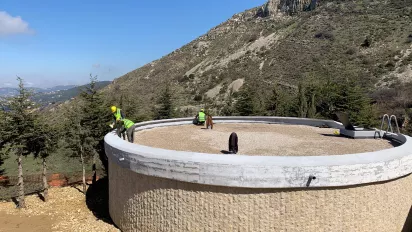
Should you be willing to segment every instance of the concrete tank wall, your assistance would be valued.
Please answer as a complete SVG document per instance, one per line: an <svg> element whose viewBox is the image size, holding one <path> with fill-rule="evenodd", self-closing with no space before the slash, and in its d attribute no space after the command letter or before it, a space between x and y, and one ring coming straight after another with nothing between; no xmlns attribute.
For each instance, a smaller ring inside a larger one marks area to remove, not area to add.
<svg viewBox="0 0 412 232"><path fill-rule="evenodd" d="M143 232L168 231L292 231L300 232L339 231L361 231L382 232L403 231L404 226L409 223L407 219L412 203L412 175L387 182L350 187L305 189L253 189L222 187L189 183L138 174L119 166L113 162L109 162L109 180L110 214L116 225L124 231L139 231Z"/></svg>
<svg viewBox="0 0 412 232"><path fill-rule="evenodd" d="M334 156L294 157L252 157L236 155L219 155L172 151L128 143L109 133L105 138L106 153L109 159L109 203L110 215L117 226L124 231L386 231L407 231L410 221L409 215L412 204L412 157L411 141L409 137L401 135L391 135L404 144L394 148L376 152ZM269 117L216 117L215 122L228 122L285 123L316 126L327 125L341 129L341 124L332 121ZM190 119L173 119L137 124L136 131L159 126L170 126L190 123ZM306 187L307 178L311 174L319 177Z"/></svg>

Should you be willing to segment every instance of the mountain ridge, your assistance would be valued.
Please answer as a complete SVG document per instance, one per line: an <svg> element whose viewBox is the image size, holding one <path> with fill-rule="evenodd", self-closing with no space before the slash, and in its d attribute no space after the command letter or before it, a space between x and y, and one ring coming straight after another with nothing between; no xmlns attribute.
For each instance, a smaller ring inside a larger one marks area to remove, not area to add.
<svg viewBox="0 0 412 232"><path fill-rule="evenodd" d="M338 81L350 77L357 79L358 83L372 92L380 88L389 88L401 82L409 82L412 78L406 74L411 72L410 57L412 46L408 39L412 31L408 28L412 15L412 10L405 0L380 1L376 0L352 1L329 0L315 3L317 7L307 8L314 1L301 1L298 8L296 0L270 0L265 4L237 14L180 48L116 79L103 90L110 102L119 104L121 93L134 99L142 112L150 110L159 94L165 85L170 85L174 91L176 106L180 109L191 108L195 109L207 105L218 113L231 93L240 90L244 84L259 85L261 98L265 98L273 87L278 85L296 92L298 84L311 78L330 77Z"/></svg>

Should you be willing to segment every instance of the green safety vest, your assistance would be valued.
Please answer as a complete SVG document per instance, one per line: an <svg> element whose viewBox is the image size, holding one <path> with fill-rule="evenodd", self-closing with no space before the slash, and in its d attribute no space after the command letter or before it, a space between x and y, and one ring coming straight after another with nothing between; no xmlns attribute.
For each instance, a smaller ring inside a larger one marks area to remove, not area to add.
<svg viewBox="0 0 412 232"><path fill-rule="evenodd" d="M122 118L121 113L121 109L117 109L118 110L114 113L114 117L117 119L115 120L121 120Z"/></svg>
<svg viewBox="0 0 412 232"><path fill-rule="evenodd" d="M134 125L135 123L128 119L123 119L124 125L126 129L128 129Z"/></svg>
<svg viewBox="0 0 412 232"><path fill-rule="evenodd" d="M204 122L206 120L206 116L204 112L199 112L199 116L198 119L200 122Z"/></svg>

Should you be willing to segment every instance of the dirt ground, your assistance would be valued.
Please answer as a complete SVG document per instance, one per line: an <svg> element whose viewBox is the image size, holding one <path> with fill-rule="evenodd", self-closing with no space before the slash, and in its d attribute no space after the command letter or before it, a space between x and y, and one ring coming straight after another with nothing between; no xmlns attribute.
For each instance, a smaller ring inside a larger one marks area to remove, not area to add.
<svg viewBox="0 0 412 232"><path fill-rule="evenodd" d="M95 217L92 211L90 211L86 204L85 197L76 187L66 187L62 188L51 188L49 191L49 201L45 203L36 195L26 196L26 209L18 210L13 202L0 202L0 232L34 232L63 231L68 232L83 231L87 232L114 231L120 231L113 225L105 222Z"/></svg>
<svg viewBox="0 0 412 232"><path fill-rule="evenodd" d="M375 151L393 147L387 140L373 139L351 139L333 134L338 130L330 128L321 128L298 125L266 124L257 124L245 123L231 124L227 124L215 124L213 130L204 129L203 126L188 125L164 127L157 128L140 131L135 134L135 143L148 146L174 150L221 154L228 149L228 140L231 133L236 132L238 136L239 154L250 155L273 156L296 156L337 155Z"/></svg>

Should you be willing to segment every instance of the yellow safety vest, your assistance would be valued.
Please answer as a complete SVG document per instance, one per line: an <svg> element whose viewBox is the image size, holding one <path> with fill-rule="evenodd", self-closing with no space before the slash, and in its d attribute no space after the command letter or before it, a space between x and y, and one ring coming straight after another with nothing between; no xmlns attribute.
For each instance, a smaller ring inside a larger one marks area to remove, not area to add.
<svg viewBox="0 0 412 232"><path fill-rule="evenodd" d="M124 125L125 128L128 129L134 125L134 122L128 119L123 119Z"/></svg>
<svg viewBox="0 0 412 232"><path fill-rule="evenodd" d="M206 120L206 116L204 112L199 112L199 117L198 118L199 122L204 122Z"/></svg>
<svg viewBox="0 0 412 232"><path fill-rule="evenodd" d="M116 109L118 110L114 113L114 118L115 116L116 120L120 120L123 119L121 115L121 109Z"/></svg>

